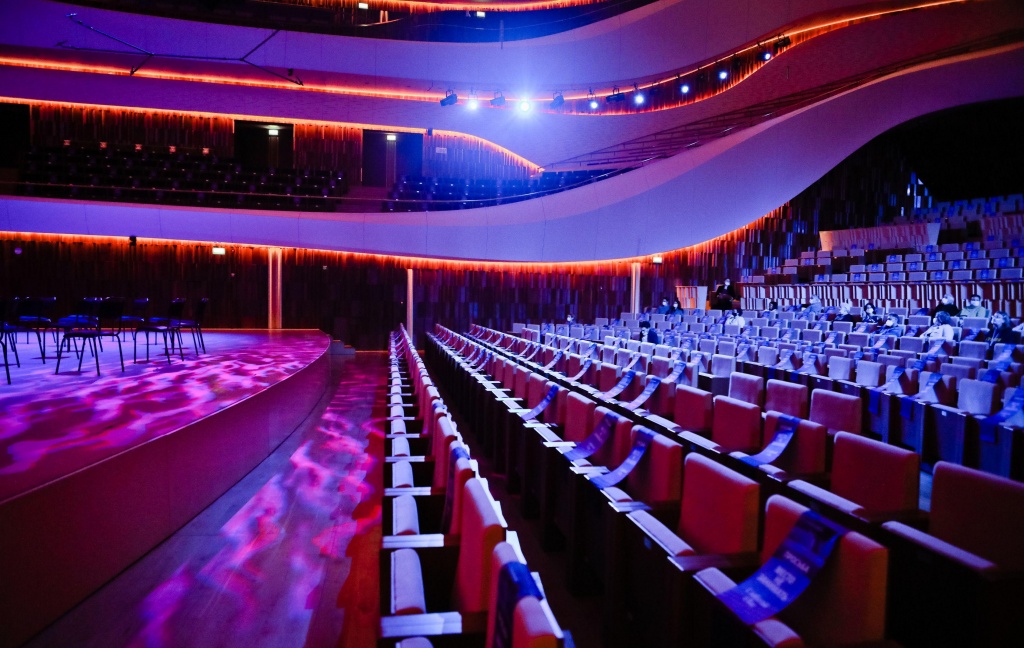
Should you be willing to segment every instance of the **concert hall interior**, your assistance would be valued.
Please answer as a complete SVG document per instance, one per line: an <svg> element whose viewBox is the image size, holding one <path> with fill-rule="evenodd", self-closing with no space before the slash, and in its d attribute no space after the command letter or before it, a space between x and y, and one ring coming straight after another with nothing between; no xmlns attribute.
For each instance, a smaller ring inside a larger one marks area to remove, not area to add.
<svg viewBox="0 0 1024 648"><path fill-rule="evenodd" d="M642 646L1004 646L1019 642L1024 573L1024 2L1007 0L25 0L0 4L0 647L101 646L589 647Z"/></svg>

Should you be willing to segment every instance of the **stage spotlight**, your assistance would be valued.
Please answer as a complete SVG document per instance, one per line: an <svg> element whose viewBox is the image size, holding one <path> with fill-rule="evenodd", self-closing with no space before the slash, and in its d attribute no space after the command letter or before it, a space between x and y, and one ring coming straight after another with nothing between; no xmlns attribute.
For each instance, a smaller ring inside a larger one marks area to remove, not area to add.
<svg viewBox="0 0 1024 648"><path fill-rule="evenodd" d="M718 79L721 81L725 81L728 77L728 71L724 70L720 70L718 73Z"/></svg>
<svg viewBox="0 0 1024 648"><path fill-rule="evenodd" d="M759 53L759 58L763 61L769 61L772 57L772 56L771 52L765 50Z"/></svg>
<svg viewBox="0 0 1024 648"><path fill-rule="evenodd" d="M621 102L625 100L625 94L619 91L619 87L614 87L612 93L606 97L606 101L609 103Z"/></svg>
<svg viewBox="0 0 1024 648"><path fill-rule="evenodd" d="M683 94L688 94L690 91L690 85L683 83L680 88L680 92Z"/></svg>
<svg viewBox="0 0 1024 648"><path fill-rule="evenodd" d="M634 103L638 106L643 105L645 98L644 96L641 92L640 94L636 94L634 97Z"/></svg>
<svg viewBox="0 0 1024 648"><path fill-rule="evenodd" d="M776 56L780 50L791 45L791 40L788 36L784 36L775 42L773 49Z"/></svg>
<svg viewBox="0 0 1024 648"><path fill-rule="evenodd" d="M467 106L470 110L474 110L478 109L479 105L479 101L477 97L473 97L468 100Z"/></svg>
<svg viewBox="0 0 1024 648"><path fill-rule="evenodd" d="M565 102L563 94L560 92L554 94L554 96L550 104L550 108L555 109L560 108Z"/></svg>
<svg viewBox="0 0 1024 648"><path fill-rule="evenodd" d="M495 93L495 97L490 100L490 104L495 107L499 107L505 105L505 98L500 91Z"/></svg>
<svg viewBox="0 0 1024 648"><path fill-rule="evenodd" d="M531 107L531 103L527 100L521 100L518 105L519 110L522 112L526 112L530 111Z"/></svg>
<svg viewBox="0 0 1024 648"><path fill-rule="evenodd" d="M454 105L458 102L458 97L456 93L450 89L447 90L444 98L440 100L440 106L449 106Z"/></svg>

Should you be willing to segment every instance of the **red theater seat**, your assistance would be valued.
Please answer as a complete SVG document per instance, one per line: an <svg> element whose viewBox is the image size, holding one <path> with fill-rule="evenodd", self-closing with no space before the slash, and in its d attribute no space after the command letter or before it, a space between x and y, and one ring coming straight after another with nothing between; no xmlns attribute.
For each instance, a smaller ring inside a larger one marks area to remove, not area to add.
<svg viewBox="0 0 1024 648"><path fill-rule="evenodd" d="M807 386L779 380L773 379L767 381L765 411L776 411L801 418L807 418L809 397Z"/></svg>
<svg viewBox="0 0 1024 648"><path fill-rule="evenodd" d="M714 413L711 440L727 451L753 452L761 448L762 438L762 427L761 410L758 406L725 396L715 396L714 401Z"/></svg>

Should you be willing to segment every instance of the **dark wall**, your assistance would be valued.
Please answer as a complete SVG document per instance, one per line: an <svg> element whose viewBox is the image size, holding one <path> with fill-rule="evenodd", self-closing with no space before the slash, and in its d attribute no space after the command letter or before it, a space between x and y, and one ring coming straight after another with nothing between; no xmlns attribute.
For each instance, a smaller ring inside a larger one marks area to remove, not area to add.
<svg viewBox="0 0 1024 648"><path fill-rule="evenodd" d="M235 121L234 158L244 166L256 169L264 169L268 167L281 168L292 168L294 159L293 128L290 124L274 124L258 122ZM272 125L280 132L276 137L269 135L269 129Z"/></svg>
<svg viewBox="0 0 1024 648"><path fill-rule="evenodd" d="M8 104L0 104L0 156L0 168L16 168L20 166L22 156L30 148L30 111L28 105Z"/></svg>

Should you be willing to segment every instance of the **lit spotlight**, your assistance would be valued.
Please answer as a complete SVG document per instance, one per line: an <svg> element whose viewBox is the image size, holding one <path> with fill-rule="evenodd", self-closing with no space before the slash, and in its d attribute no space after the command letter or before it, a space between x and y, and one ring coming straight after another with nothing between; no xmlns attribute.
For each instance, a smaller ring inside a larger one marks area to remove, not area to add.
<svg viewBox="0 0 1024 648"><path fill-rule="evenodd" d="M556 109L564 105L565 100L563 94L560 92L556 92L550 104L551 109Z"/></svg>
<svg viewBox="0 0 1024 648"><path fill-rule="evenodd" d="M681 93L684 94L688 94L690 91L690 86L687 84L682 84L680 88Z"/></svg>
<svg viewBox="0 0 1024 648"><path fill-rule="evenodd" d="M458 102L458 97L456 93L450 89L447 90L444 98L440 100L440 106L449 106L454 105Z"/></svg>
<svg viewBox="0 0 1024 648"><path fill-rule="evenodd" d="M599 104L597 100L592 98L589 102L589 106L591 110L596 110L599 108Z"/></svg>
<svg viewBox="0 0 1024 648"><path fill-rule="evenodd" d="M634 97L634 103L639 106L643 104L645 100L645 98L643 94L636 94Z"/></svg>
<svg viewBox="0 0 1024 648"><path fill-rule="evenodd" d="M502 93L499 90L490 101L490 104L495 107L499 107L504 105L506 100Z"/></svg>
<svg viewBox="0 0 1024 648"><path fill-rule="evenodd" d="M718 72L718 78L721 82L722 81L726 80L728 77L728 71L724 70L722 70Z"/></svg>
<svg viewBox="0 0 1024 648"><path fill-rule="evenodd" d="M471 110L475 110L479 108L479 101L477 97L473 97L468 100L467 104L467 108Z"/></svg>
<svg viewBox="0 0 1024 648"><path fill-rule="evenodd" d="M764 61L769 61L772 57L772 53L766 50L760 54L760 58Z"/></svg>
<svg viewBox="0 0 1024 648"><path fill-rule="evenodd" d="M527 100L521 100L518 105L520 112L526 112L530 111L531 107L531 103Z"/></svg>

